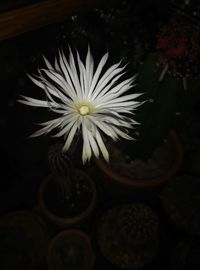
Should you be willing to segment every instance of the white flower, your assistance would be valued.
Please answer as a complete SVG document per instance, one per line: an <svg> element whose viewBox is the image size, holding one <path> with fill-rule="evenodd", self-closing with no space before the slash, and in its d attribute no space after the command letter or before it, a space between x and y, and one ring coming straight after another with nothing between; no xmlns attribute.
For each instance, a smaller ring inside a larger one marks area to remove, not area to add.
<svg viewBox="0 0 200 270"><path fill-rule="evenodd" d="M101 152L107 162L109 159L109 154L103 141L102 132L116 141L120 137L130 140L132 139L128 134L128 129L133 128L136 123L132 118L133 112L141 103L134 100L141 94L131 93L125 93L132 88L136 75L131 78L119 81L124 74L124 67L120 67L120 62L111 66L104 72L102 71L108 58L108 52L102 57L95 71L93 58L89 46L86 58L85 64L81 61L78 51L75 59L70 48L69 59L68 61L62 51L59 51L59 55L55 60L55 64L53 67L46 58L44 58L47 68L39 70L39 75L33 77L29 76L34 83L45 91L46 95L46 101L24 96L18 101L29 106L48 108L59 115L56 118L40 124L44 127L31 135L34 137L49 133L54 129L58 129L58 132L53 136L58 137L64 136L65 141L63 149L66 152L69 148L78 129L82 132L83 143L82 156L83 163L90 159L93 153L98 158Z"/></svg>

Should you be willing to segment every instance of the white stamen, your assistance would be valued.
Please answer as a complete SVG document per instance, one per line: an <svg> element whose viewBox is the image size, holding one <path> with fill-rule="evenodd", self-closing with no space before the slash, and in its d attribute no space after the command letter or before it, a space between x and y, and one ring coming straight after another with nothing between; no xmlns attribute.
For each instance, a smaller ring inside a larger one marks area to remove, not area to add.
<svg viewBox="0 0 200 270"><path fill-rule="evenodd" d="M89 107L85 105L81 106L79 109L79 113L83 116L87 115L88 113L89 115Z"/></svg>

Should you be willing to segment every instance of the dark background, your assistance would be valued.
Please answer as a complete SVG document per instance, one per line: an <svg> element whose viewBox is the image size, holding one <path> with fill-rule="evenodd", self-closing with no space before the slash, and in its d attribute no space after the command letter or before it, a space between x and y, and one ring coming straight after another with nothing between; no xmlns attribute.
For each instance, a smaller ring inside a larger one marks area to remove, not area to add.
<svg viewBox="0 0 200 270"><path fill-rule="evenodd" d="M32 139L27 137L38 127L33 124L39 122L46 116L46 112L34 108L30 108L18 103L17 100L20 94L38 97L41 93L40 89L33 85L26 74L37 73L37 67L43 67L42 55L53 60L58 48L62 48L67 51L67 45L69 44L80 51L81 55L85 55L88 43L90 44L94 56L97 61L108 48L111 56L111 61L118 61L122 58L130 62L130 67L133 71L137 71L138 64L142 61L146 54L154 50L158 31L162 25L166 23L173 15L178 14L190 20L194 27L200 27L200 6L199 1L176 1L136 0L134 1L121 1L115 8L103 9L95 9L83 14L68 16L64 22L49 25L40 29L6 40L0 42L0 92L1 96L0 115L0 125L1 129L0 136L1 171L0 184L0 214L2 215L10 211L26 209L34 209L37 205L37 191L40 184L43 179L49 172L47 158L47 154L49 147L54 140L48 136ZM198 100L193 104L197 116L199 113L199 105ZM158 265L151 269L164 269L165 265ZM2 4L2 10L7 10L9 7ZM108 269L103 263L99 269ZM105 202L107 198L102 197L100 202Z"/></svg>

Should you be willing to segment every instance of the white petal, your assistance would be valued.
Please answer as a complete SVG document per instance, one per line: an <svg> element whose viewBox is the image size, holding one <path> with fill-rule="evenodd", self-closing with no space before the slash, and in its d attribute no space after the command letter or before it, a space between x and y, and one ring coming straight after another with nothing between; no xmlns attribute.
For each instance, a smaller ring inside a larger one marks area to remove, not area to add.
<svg viewBox="0 0 200 270"><path fill-rule="evenodd" d="M48 69L53 70L53 68L49 61L46 59L44 55L43 54L43 58Z"/></svg>
<svg viewBox="0 0 200 270"><path fill-rule="evenodd" d="M118 128L114 126L112 126L112 127L119 136L128 140L135 140L133 138L126 133L122 131Z"/></svg>
<svg viewBox="0 0 200 270"><path fill-rule="evenodd" d="M49 78L53 81L59 86L60 86L62 90L66 91L67 87L66 81L65 80L58 72L54 70L54 71L42 69L42 71L44 71Z"/></svg>
<svg viewBox="0 0 200 270"><path fill-rule="evenodd" d="M113 79L112 80L106 87L99 92L100 91L96 91L95 94L92 95L91 100L95 100L95 98L97 102L98 100L98 102L102 100L100 99L106 95L106 94L110 95L110 92L112 88L111 88L119 79L123 74L124 76L124 73L122 73L118 75Z"/></svg>
<svg viewBox="0 0 200 270"><path fill-rule="evenodd" d="M54 63L55 67L55 70L61 72L60 66L59 66L57 58L55 58L55 65Z"/></svg>
<svg viewBox="0 0 200 270"><path fill-rule="evenodd" d="M83 164L85 164L87 160L87 156L85 143L83 140L82 156L82 160Z"/></svg>
<svg viewBox="0 0 200 270"><path fill-rule="evenodd" d="M75 63L74 57L72 53L70 46L69 49L70 53L69 60L69 64L72 72L70 73L72 74L70 74L73 81L74 87L75 87L78 98L81 99L82 97L82 93L80 84L78 75Z"/></svg>
<svg viewBox="0 0 200 270"><path fill-rule="evenodd" d="M101 122L97 119L93 117L92 118L91 116L90 121L94 123L95 127L96 126L108 136L114 139L116 139L115 134L113 134L111 127L110 127L101 121Z"/></svg>
<svg viewBox="0 0 200 270"><path fill-rule="evenodd" d="M82 98L84 99L88 98L87 97L86 93L88 88L88 84L86 72L85 68L81 60L80 59L79 53L77 51L77 59L79 68L80 76L80 80L82 92Z"/></svg>
<svg viewBox="0 0 200 270"><path fill-rule="evenodd" d="M45 135L50 132L59 125L59 119L54 119L48 122L45 122L48 123L44 128L40 129L33 133L30 137L37 137L43 135ZM41 123L41 125L44 125L45 123Z"/></svg>
<svg viewBox="0 0 200 270"><path fill-rule="evenodd" d="M113 110L116 110L117 112L118 108L123 107L131 107L129 108L130 110L132 105L132 109L137 108L135 107L140 106L141 103L140 102L132 101L128 101L126 102L121 102L110 104L111 103L106 104L108 103L98 105L95 107L100 108L109 108Z"/></svg>
<svg viewBox="0 0 200 270"><path fill-rule="evenodd" d="M67 91L68 89L67 93L73 98L71 99L75 99L77 95L73 85L72 80L69 74L70 74L69 67L69 65L64 54L62 54L64 53L59 51L59 60L62 72L63 72L63 76L64 76L67 83Z"/></svg>
<svg viewBox="0 0 200 270"><path fill-rule="evenodd" d="M42 82L38 80L37 80L32 76L28 74L26 75L31 79L33 83L37 85L39 87L43 89L44 89L44 86Z"/></svg>
<svg viewBox="0 0 200 270"><path fill-rule="evenodd" d="M126 92L135 86L133 85L129 84L131 85L125 85L118 91L114 93L111 92L107 92L104 96L100 97L98 97L98 103L103 103L108 101L113 100L121 96ZM135 95L136 96L132 99L134 99L142 95L142 93L138 93L133 95Z"/></svg>
<svg viewBox="0 0 200 270"><path fill-rule="evenodd" d="M115 77L118 73L119 75L116 77L115 81L116 81L123 75L124 75L125 72L124 72L120 74L119 73L124 69L124 67L122 68L117 68L115 67L119 65L120 64L115 64L117 65L113 65L102 77L95 88L94 91L93 95L94 95L93 99L99 94L112 79L115 78Z"/></svg>
<svg viewBox="0 0 200 270"><path fill-rule="evenodd" d="M67 137L67 139L64 145L63 150L66 151L68 150L71 145L73 139L78 127L77 122L75 122L70 131Z"/></svg>
<svg viewBox="0 0 200 270"><path fill-rule="evenodd" d="M95 73L93 78L92 81L91 87L90 87L88 95L88 99L90 99L93 91L96 85L99 78L101 72L104 66L105 65L108 58L108 53L106 53L101 59Z"/></svg>
<svg viewBox="0 0 200 270"><path fill-rule="evenodd" d="M84 155L87 160L90 160L92 154L90 145L88 137L88 132L86 127L84 123L82 123L82 131L83 139L85 147L84 152L85 152Z"/></svg>
<svg viewBox="0 0 200 270"><path fill-rule="evenodd" d="M89 88L91 87L93 75L94 67L94 61L92 56L90 52L90 48L88 45L88 50L87 54L85 67L86 71L86 73L88 84L88 89L86 89L86 96L88 96Z"/></svg>
<svg viewBox="0 0 200 270"><path fill-rule="evenodd" d="M120 97L112 99L112 100L105 102L106 106L108 104L114 105L115 104L117 104L121 102L129 101L131 100L132 102L137 96L138 98L138 94L131 94L127 95L124 95ZM138 102L136 101L134 101L134 102Z"/></svg>
<svg viewBox="0 0 200 270"><path fill-rule="evenodd" d="M105 160L108 162L109 162L109 154L101 137L100 133L99 133L97 129L96 134L96 139L99 147Z"/></svg>
<svg viewBox="0 0 200 270"><path fill-rule="evenodd" d="M76 120L72 118L70 122L65 125L60 131L53 136L54 137L60 137L64 135L67 136L70 130L76 121Z"/></svg>
<svg viewBox="0 0 200 270"><path fill-rule="evenodd" d="M59 104L55 104L51 102L43 101L45 100L40 100L25 96L21 95L21 97L22 97L26 100L19 100L17 101L26 105L38 107L42 107L47 108L50 106L48 105L52 106L56 106Z"/></svg>
<svg viewBox="0 0 200 270"><path fill-rule="evenodd" d="M96 158L100 157L99 156L99 150L96 142L93 136L92 137L92 133L88 130L88 138L93 152Z"/></svg>

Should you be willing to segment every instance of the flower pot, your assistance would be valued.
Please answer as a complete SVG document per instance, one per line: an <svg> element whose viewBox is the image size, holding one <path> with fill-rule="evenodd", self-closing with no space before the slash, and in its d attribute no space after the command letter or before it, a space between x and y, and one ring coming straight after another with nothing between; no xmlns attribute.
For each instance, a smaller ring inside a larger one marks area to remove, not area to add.
<svg viewBox="0 0 200 270"><path fill-rule="evenodd" d="M76 201L65 204L61 202L59 196L61 195L58 192L55 180L52 176L48 176L41 185L39 189L39 206L43 214L50 220L55 224L63 227L73 225L79 223L89 216L95 207L96 204L97 194L96 188L91 178L86 174L80 170L76 170L75 173L80 187L79 194Z"/></svg>
<svg viewBox="0 0 200 270"><path fill-rule="evenodd" d="M96 239L100 252L110 265L110 268L117 267L117 269L138 269L148 265L157 257L160 243L160 222L158 217L151 207L146 204L139 202L128 202L130 203L116 204L110 207L103 212L97 222L96 226Z"/></svg>
<svg viewBox="0 0 200 270"><path fill-rule="evenodd" d="M31 212L27 211L17 211L8 214L4 216L0 219L0 259L0 269L5 270L14 269L27 270L38 269L45 261L46 252L48 241L48 236L47 229L45 225L41 219L35 214Z"/></svg>
<svg viewBox="0 0 200 270"><path fill-rule="evenodd" d="M166 168L156 176L152 176L148 177L148 171L145 177L139 176L141 177L128 177L120 173L120 167L118 171L114 170L111 165L116 160L112 160L112 150L110 154L111 155L110 160L111 158L110 164L100 158L95 160L96 165L104 177L102 177L110 182L108 183L114 184L122 188L124 187L129 189L140 189L155 188L159 187L168 180L171 176L175 174L179 168L182 161L183 156L183 152L175 131L171 130L167 139L163 144L166 149L170 152L172 159ZM126 168L125 173L129 172L129 167ZM125 154L123 159L125 160Z"/></svg>
<svg viewBox="0 0 200 270"><path fill-rule="evenodd" d="M72 229L74 230L67 230L63 231L57 235L53 238L49 245L47 256L48 270L63 270L67 269L74 270L89 270L93 268L95 257L91 244L90 240L87 234L79 230Z"/></svg>

